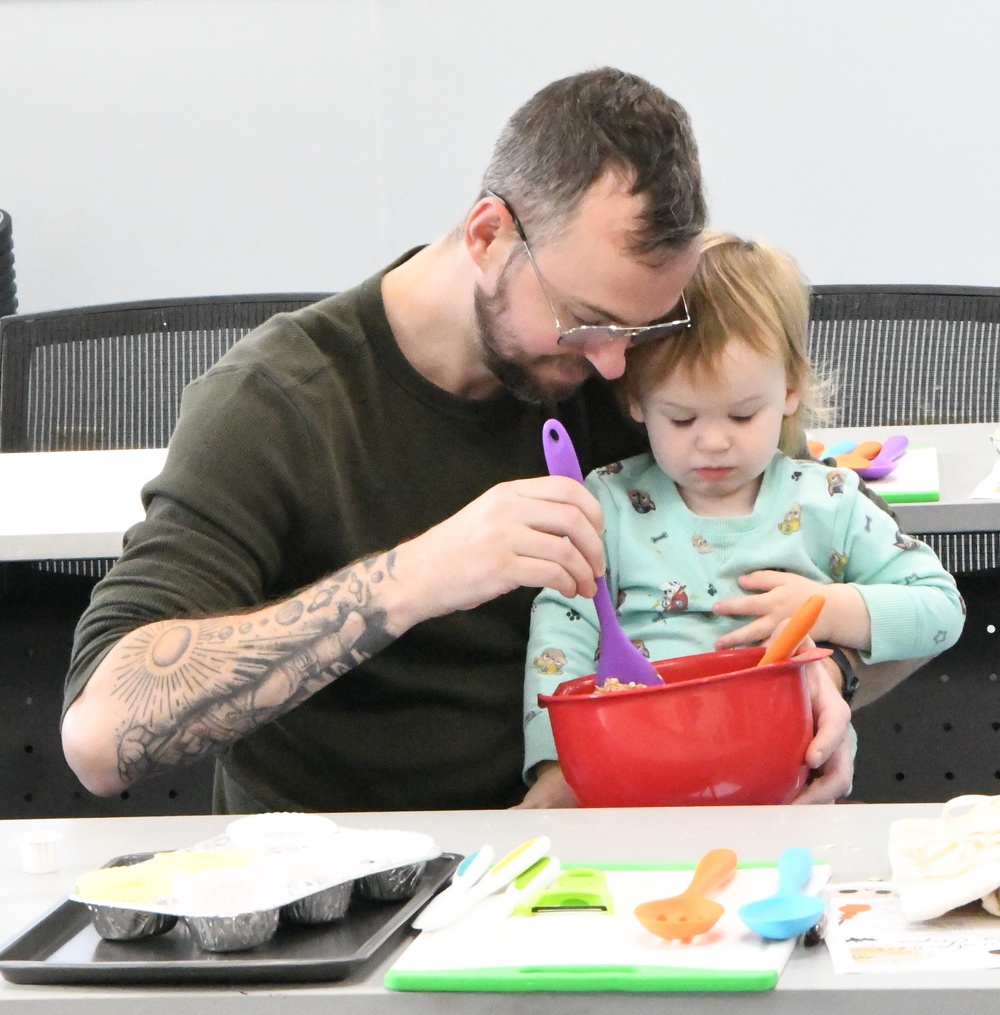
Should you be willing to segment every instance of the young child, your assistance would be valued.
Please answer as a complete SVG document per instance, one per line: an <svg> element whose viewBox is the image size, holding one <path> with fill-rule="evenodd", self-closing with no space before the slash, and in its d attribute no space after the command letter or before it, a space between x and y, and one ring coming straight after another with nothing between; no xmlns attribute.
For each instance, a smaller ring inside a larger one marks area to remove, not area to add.
<svg viewBox="0 0 1000 1015"><path fill-rule="evenodd" d="M728 234L707 234L697 272L685 292L693 326L676 337L630 350L618 394L631 417L646 428L652 452L594 470L585 481L602 506L608 583L625 631L646 656L655 660L762 642L811 594L823 593L826 603L811 635L814 640L855 648L868 663L938 654L956 641L964 625L964 606L953 580L927 545L901 533L892 517L861 492L855 472L789 456L805 450L804 426L822 417L818 382L807 356L808 287L793 261L781 251ZM550 693L562 680L595 672L599 629L593 602L581 597L570 600L547 588L537 597L532 614L525 683L526 779L539 762L557 759L547 712L537 706L538 692Z"/></svg>

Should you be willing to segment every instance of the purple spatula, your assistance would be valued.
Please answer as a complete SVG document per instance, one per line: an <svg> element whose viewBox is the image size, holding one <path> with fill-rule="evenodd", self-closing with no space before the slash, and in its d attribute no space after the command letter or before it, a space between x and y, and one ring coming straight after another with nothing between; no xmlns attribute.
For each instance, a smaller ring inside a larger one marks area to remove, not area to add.
<svg viewBox="0 0 1000 1015"><path fill-rule="evenodd" d="M615 678L622 683L639 683L649 685L659 685L663 683L650 662L631 642L621 627L604 577L598 577L594 601L600 625L600 650L595 683L602 686L609 678ZM574 479L583 484L582 471L574 448L566 430L558 420L550 419L543 425L543 448L549 473Z"/></svg>

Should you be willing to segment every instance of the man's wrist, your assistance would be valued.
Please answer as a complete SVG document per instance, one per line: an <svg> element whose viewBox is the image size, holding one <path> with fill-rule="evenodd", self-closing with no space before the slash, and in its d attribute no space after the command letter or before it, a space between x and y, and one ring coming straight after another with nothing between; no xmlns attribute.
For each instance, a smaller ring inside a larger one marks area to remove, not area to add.
<svg viewBox="0 0 1000 1015"><path fill-rule="evenodd" d="M841 647L825 642L818 642L818 647L832 650L831 661L837 666L841 676L841 693L847 703L851 703L860 682L852 662Z"/></svg>

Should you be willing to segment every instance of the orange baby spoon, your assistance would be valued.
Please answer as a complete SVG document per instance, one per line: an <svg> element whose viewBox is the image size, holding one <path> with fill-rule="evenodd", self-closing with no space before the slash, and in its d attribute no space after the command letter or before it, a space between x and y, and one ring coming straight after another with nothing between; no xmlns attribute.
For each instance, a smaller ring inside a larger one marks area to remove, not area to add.
<svg viewBox="0 0 1000 1015"><path fill-rule="evenodd" d="M715 849L706 854L697 865L688 888L681 894L664 899L647 901L637 906L634 911L637 918L648 931L665 939L689 942L696 936L705 933L715 925L724 912L723 906L706 895L721 887L732 877L737 865L737 855L732 849Z"/></svg>

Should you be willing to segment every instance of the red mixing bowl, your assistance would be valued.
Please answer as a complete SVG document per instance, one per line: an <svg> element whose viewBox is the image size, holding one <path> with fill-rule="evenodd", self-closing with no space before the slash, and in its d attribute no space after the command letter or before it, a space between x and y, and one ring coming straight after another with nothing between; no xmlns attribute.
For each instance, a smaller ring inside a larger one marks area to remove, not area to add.
<svg viewBox="0 0 1000 1015"><path fill-rule="evenodd" d="M758 667L764 648L748 647L681 657L653 663L665 685L596 693L593 675L562 682L552 695L538 695L539 704L549 710L558 756L566 779L579 805L599 807L777 804L789 802L806 782L808 770L803 758L814 731L805 663L830 655L828 649L809 649L788 660Z"/></svg>

